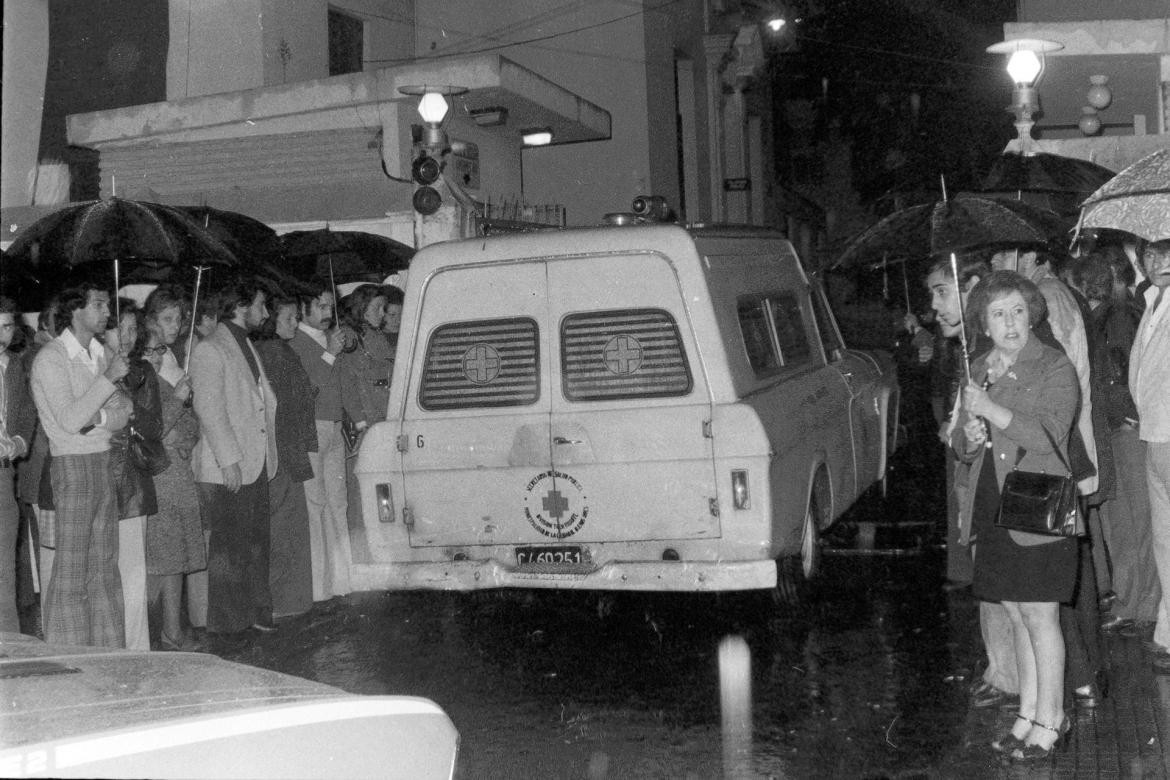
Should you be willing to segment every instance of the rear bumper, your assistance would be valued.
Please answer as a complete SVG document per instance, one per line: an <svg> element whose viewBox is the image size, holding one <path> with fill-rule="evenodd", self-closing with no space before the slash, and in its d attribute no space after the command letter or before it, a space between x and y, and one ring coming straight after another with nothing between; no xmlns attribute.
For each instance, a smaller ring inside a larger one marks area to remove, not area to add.
<svg viewBox="0 0 1170 780"><path fill-rule="evenodd" d="M700 592L770 589L776 586L776 563L770 560L744 561L641 561L611 562L587 572L536 571L507 566L495 560L486 561L408 562L351 566L351 579L354 590L449 590L466 591L500 588L527 588L628 591Z"/></svg>

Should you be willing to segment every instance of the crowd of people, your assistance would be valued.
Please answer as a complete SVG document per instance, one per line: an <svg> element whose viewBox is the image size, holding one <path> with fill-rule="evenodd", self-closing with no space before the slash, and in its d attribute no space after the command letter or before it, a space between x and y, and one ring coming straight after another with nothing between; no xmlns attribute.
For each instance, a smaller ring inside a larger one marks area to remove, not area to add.
<svg viewBox="0 0 1170 780"><path fill-rule="evenodd" d="M1108 694L1101 640L1104 631L1140 640L1157 670L1170 671L1170 391L1170 304L1162 300L1170 281L1170 241L1136 242L1130 246L1099 246L1072 258L1031 251L997 251L940 259L925 277L937 330L933 341L917 318L909 317L904 327L915 339L902 360L926 375L939 434L949 454L946 486L948 502L947 591L970 589L978 605L987 664L971 688L973 707L1012 706L1018 715L1010 731L993 741L992 748L1020 762L1042 759L1067 739L1074 707L1093 708ZM1013 469L1074 477L1078 488L1080 525L1074 537L1043 536L1004 528L996 523L1004 480Z"/></svg>
<svg viewBox="0 0 1170 780"><path fill-rule="evenodd" d="M40 625L29 624L37 609L26 610L25 631L41 631L48 643L170 650L200 650L208 633L231 636L276 630L276 621L350 591L350 518L361 514L352 458L364 430L385 417L403 294L390 285L361 284L338 302L329 285L307 283L292 297L264 279L236 278L199 298L195 310L185 289L162 284L140 305L91 283L61 290L40 314L35 333L24 327L14 301L0 297L0 543L11 564L23 550L23 561L0 568L0 632L21 631L20 605L39 606Z"/></svg>

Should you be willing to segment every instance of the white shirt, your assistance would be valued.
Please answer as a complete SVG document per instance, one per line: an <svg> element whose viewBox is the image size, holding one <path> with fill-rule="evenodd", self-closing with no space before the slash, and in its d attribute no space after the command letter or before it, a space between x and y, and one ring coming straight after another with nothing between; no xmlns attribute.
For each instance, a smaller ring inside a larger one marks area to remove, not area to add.
<svg viewBox="0 0 1170 780"><path fill-rule="evenodd" d="M91 337L88 347L83 347L77 339L70 328L65 328L59 336L66 350L67 356L72 360L80 358L81 362L86 365L96 376L99 369L99 362L105 355L104 345L95 338Z"/></svg>

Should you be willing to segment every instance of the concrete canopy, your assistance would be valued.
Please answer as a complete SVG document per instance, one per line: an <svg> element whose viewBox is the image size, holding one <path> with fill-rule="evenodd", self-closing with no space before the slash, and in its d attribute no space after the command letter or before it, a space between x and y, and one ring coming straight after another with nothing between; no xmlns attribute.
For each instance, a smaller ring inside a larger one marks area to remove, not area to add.
<svg viewBox="0 0 1170 780"><path fill-rule="evenodd" d="M389 104L409 106L409 121L419 121L414 109L418 99L399 92L399 87L423 85L453 85L469 90L454 99L460 110L497 105L509 109L509 126L517 130L537 126L553 128L554 143L608 139L611 120L609 112L533 72L499 55L481 54L427 63L166 102L69 116L68 137L70 144L98 148L154 141L194 141L368 125L362 114Z"/></svg>

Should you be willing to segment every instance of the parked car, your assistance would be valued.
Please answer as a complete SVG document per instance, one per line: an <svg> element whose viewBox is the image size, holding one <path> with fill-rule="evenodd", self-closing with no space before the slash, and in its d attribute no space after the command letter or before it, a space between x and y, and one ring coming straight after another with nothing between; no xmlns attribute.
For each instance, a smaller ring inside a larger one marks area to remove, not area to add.
<svg viewBox="0 0 1170 780"><path fill-rule="evenodd" d="M386 421L368 430L357 463L364 523L355 535L354 587L374 589L474 589L504 587L698 591L768 589L777 584L777 563L798 555L804 576L815 573L820 533L885 472L897 429L898 387L891 357L846 349L820 286L806 275L790 243L777 233L755 228L694 228L660 224L552 231L434 244L412 258Z"/></svg>
<svg viewBox="0 0 1170 780"><path fill-rule="evenodd" d="M442 708L425 698L353 695L329 686L196 653L152 653L88 647L50 646L30 636L0 633L0 777L287 778L452 778L459 735Z"/></svg>

